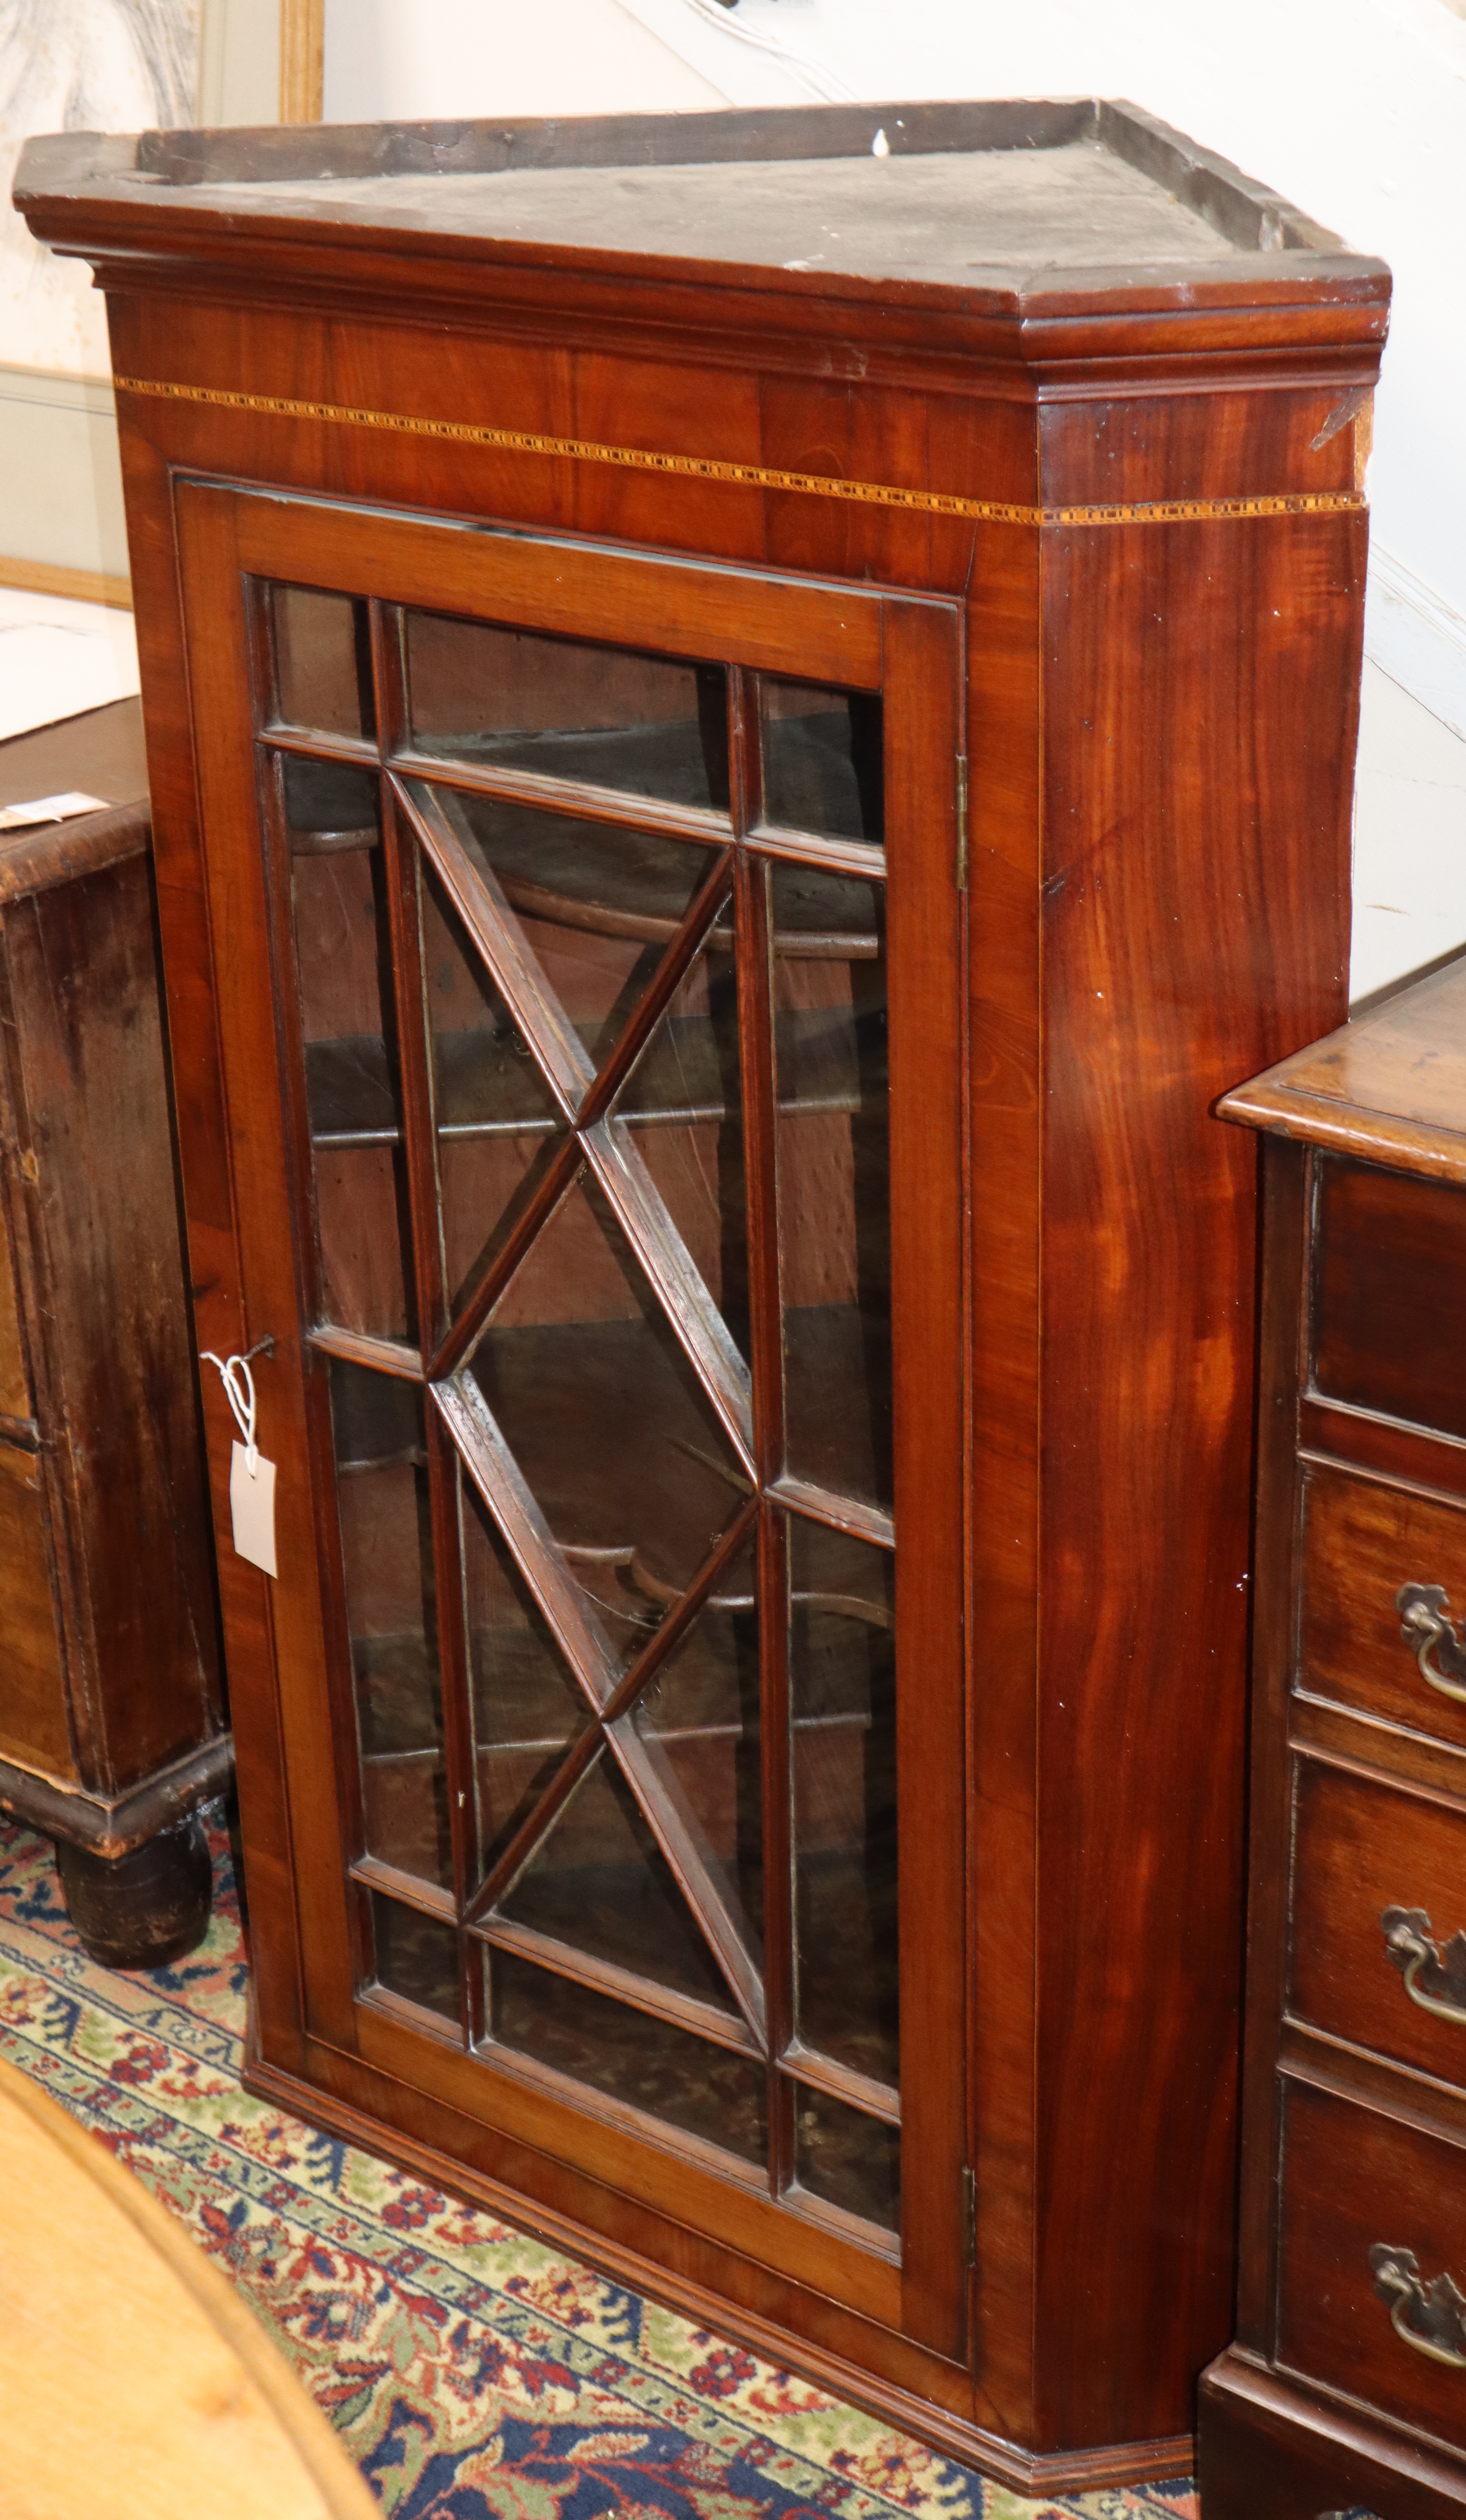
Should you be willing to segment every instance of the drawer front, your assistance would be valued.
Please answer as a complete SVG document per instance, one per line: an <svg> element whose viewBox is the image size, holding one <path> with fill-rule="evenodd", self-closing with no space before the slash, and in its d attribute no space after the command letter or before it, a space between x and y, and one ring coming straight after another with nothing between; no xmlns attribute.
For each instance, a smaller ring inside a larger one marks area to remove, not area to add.
<svg viewBox="0 0 1466 2520"><path fill-rule="evenodd" d="M1457 2447L1466 2446L1466 2332L1443 2277L1466 2297L1466 2147L1328 2092L1293 2082L1285 2087L1277 2350L1280 2362Z"/></svg>
<svg viewBox="0 0 1466 2520"><path fill-rule="evenodd" d="M67 1717L57 1608L53 1594L37 1457L0 1443L0 1757L67 1778L75 1774Z"/></svg>
<svg viewBox="0 0 1466 2520"><path fill-rule="evenodd" d="M1459 1807L1305 1759L1297 1770L1295 1868L1288 2007L1294 2018L1466 2089L1466 1806Z"/></svg>
<svg viewBox="0 0 1466 2520"><path fill-rule="evenodd" d="M1313 1378L1316 1389L1330 1397L1456 1436L1466 1436L1466 1345L1456 1333L1466 1287L1466 1191L1334 1158L1320 1156L1313 1250Z"/></svg>
<svg viewBox="0 0 1466 2520"><path fill-rule="evenodd" d="M1427 1658L1435 1683L1420 1668L1419 1646L1427 1637L1404 1638L1396 1597L1404 1585L1444 1591L1445 1606L1432 1616L1455 1620L1459 1636L1466 1607L1466 1509L1323 1466L1309 1465L1303 1481L1302 1597L1297 1685L1315 1693L1466 1749L1466 1673L1451 1673L1449 1639L1430 1646Z"/></svg>

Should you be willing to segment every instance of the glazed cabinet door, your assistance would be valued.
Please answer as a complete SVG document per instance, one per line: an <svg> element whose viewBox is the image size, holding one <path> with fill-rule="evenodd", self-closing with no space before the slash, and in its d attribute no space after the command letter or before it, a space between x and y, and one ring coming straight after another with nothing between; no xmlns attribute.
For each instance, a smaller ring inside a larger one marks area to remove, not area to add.
<svg viewBox="0 0 1466 2520"><path fill-rule="evenodd" d="M193 696L248 1335L279 1342L259 1371L261 1441L278 1461L279 1577L268 1587L311 2036L504 2135L511 2162L564 2161L956 2359L964 2352L959 983L955 759L960 748L958 613L943 604L194 485L179 490ZM265 1683L241 1642L235 1699Z"/></svg>

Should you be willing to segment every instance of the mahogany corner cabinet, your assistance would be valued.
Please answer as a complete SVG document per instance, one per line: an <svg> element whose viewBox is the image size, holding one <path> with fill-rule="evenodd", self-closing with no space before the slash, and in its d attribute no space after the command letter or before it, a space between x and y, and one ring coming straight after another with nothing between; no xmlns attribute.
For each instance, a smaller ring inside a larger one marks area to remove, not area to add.
<svg viewBox="0 0 1466 2520"><path fill-rule="evenodd" d="M1231 2330L1255 1237L1255 1150L1208 1116L1219 1094L1341 1018L1366 528L1361 471L1390 282L1282 201L1133 108L1075 101L40 140L26 150L18 196L36 234L92 261L109 300L137 597L164 954L200 1349L257 1357L260 1445L277 1466L277 1577L232 1549L224 1397L207 1394L253 1959L252 2087L445 2182L1013 2484L1038 2491L1185 2471L1196 2375Z"/></svg>

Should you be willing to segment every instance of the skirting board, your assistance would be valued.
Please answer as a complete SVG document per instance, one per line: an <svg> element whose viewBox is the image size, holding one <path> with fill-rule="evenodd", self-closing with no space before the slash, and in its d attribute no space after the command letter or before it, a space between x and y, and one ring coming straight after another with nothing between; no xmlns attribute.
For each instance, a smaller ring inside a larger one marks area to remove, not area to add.
<svg viewBox="0 0 1466 2520"><path fill-rule="evenodd" d="M0 364L0 478L13 488L0 528L0 582L94 601L116 602L119 598L96 592L96 581L126 586L129 566L119 460L111 381ZM60 571L90 581L85 587L17 574L20 569Z"/></svg>
<svg viewBox="0 0 1466 2520"><path fill-rule="evenodd" d="M1367 582L1364 643L1366 656L1455 734L1466 740L1466 620L1376 542L1371 548Z"/></svg>

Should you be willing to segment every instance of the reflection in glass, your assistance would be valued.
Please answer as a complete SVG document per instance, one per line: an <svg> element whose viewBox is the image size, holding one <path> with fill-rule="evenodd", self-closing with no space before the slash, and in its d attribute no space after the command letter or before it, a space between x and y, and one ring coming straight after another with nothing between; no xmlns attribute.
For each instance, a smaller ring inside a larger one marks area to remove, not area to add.
<svg viewBox="0 0 1466 2520"><path fill-rule="evenodd" d="M624 2101L762 2168L767 2150L766 2073L760 2060L702 2040L672 2025L496 1949L488 1954L492 2038L614 2098Z"/></svg>
<svg viewBox="0 0 1466 2520"><path fill-rule="evenodd" d="M788 1469L834 1492L889 1508L893 1501L888 1079L883 886L779 865L773 870L778 1211L783 1282Z"/></svg>
<svg viewBox="0 0 1466 2520"><path fill-rule="evenodd" d="M511 768L726 812L730 800L725 669L421 612L406 614L413 741L419 751L479 764Z"/></svg>
<svg viewBox="0 0 1466 2520"><path fill-rule="evenodd" d="M481 797L429 788L481 877L495 906L582 1043L593 1067L600 1066L659 967L664 953L717 860L718 851L661 836L601 826Z"/></svg>
<svg viewBox="0 0 1466 2520"><path fill-rule="evenodd" d="M712 1598L650 1680L636 1704L633 1721L703 1861L757 1958L763 1918L763 1861L759 1655L754 1552L751 1543L738 1553Z"/></svg>
<svg viewBox="0 0 1466 2520"><path fill-rule="evenodd" d="M460 2017L460 1976L458 1936L454 1927L374 1891L371 1896L378 1980L382 1987L457 2023Z"/></svg>
<svg viewBox="0 0 1466 2520"><path fill-rule="evenodd" d="M760 682L765 821L821 834L880 843L884 837L881 700L877 696L779 681L766 676Z"/></svg>
<svg viewBox="0 0 1466 2520"><path fill-rule="evenodd" d="M628 1123L637 1149L680 1235L689 1256L745 1357L748 1349L747 1238L736 984L733 961L716 930L714 944L696 959L653 1031L616 1104L617 1115Z"/></svg>
<svg viewBox="0 0 1466 2520"><path fill-rule="evenodd" d="M898 2012L895 1599L893 1553L792 1514L788 1519L792 1600L790 1630L798 2035L806 2045L894 2088L899 2074Z"/></svg>
<svg viewBox="0 0 1466 2520"><path fill-rule="evenodd" d="M325 1318L342 1328L401 1340L415 1331L407 1268L408 1209L396 1044L388 1016L392 1002L383 866L378 828L376 780L365 773L291 756L283 765L291 870L292 914Z"/></svg>
<svg viewBox="0 0 1466 2520"><path fill-rule="evenodd" d="M345 1598L357 1711L367 1851L405 1871L447 1886L452 1870L422 1396L422 1386L331 1359L330 1374Z"/></svg>
<svg viewBox="0 0 1466 2520"><path fill-rule="evenodd" d="M565 1134L565 1125L530 1050L430 864L420 859L423 994L429 1029L445 1268L452 1311L457 1312L498 1254Z"/></svg>
<svg viewBox="0 0 1466 2520"><path fill-rule="evenodd" d="M732 1448L626 1238L589 1172L584 1171L535 1239L493 1312L469 1368L515 1460L619 1658L630 1660L702 1563L747 1489Z"/></svg>
<svg viewBox="0 0 1466 2520"><path fill-rule="evenodd" d="M801 2086L795 2092L796 2180L810 2193L893 2232L900 2229L900 2131L821 2092Z"/></svg>
<svg viewBox="0 0 1466 2520"><path fill-rule="evenodd" d="M464 1577L475 1761L484 1868L500 1855L550 1782L566 1750L588 1722L587 1706L482 1500L466 1476L462 1480Z"/></svg>
<svg viewBox="0 0 1466 2520"><path fill-rule="evenodd" d="M565 1803L526 1868L501 1904L501 1914L591 1956L728 2011L733 2008L726 1983L636 1799L609 1752L602 1751Z"/></svg>
<svg viewBox="0 0 1466 2520"><path fill-rule="evenodd" d="M271 589L279 712L282 724L351 738L371 738L374 730L368 607L350 597L278 584Z"/></svg>

